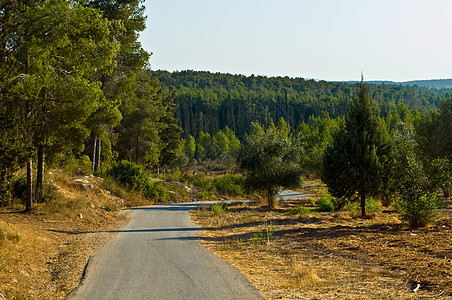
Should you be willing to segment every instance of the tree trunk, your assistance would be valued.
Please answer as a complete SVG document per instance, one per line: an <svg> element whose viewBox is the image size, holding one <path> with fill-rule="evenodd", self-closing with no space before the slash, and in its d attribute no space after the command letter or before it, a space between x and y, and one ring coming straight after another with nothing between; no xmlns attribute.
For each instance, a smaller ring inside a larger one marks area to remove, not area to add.
<svg viewBox="0 0 452 300"><path fill-rule="evenodd" d="M95 172L96 166L96 154L97 144L98 140L97 135L94 135L93 142L92 155L91 159L92 163L92 168Z"/></svg>
<svg viewBox="0 0 452 300"><path fill-rule="evenodd" d="M45 156L43 144L38 147L38 154L37 152L38 157L37 166L37 174L36 195L36 202L40 204L43 200L43 189L44 169L44 162Z"/></svg>
<svg viewBox="0 0 452 300"><path fill-rule="evenodd" d="M274 209L276 204L276 200L271 189L268 189L267 192L267 198L269 206L272 209Z"/></svg>
<svg viewBox="0 0 452 300"><path fill-rule="evenodd" d="M99 139L97 139L95 155L95 164L94 171L98 171L100 169L101 163L100 165L100 161L101 155L100 157L101 151L101 145L102 141Z"/></svg>
<svg viewBox="0 0 452 300"><path fill-rule="evenodd" d="M366 216L365 201L366 196L365 193L362 193L360 194L361 198L361 213L362 217L365 217Z"/></svg>
<svg viewBox="0 0 452 300"><path fill-rule="evenodd" d="M446 199L450 197L451 197L452 191L452 184L448 183L450 184L446 184L442 186L442 191L443 189L444 196Z"/></svg>
<svg viewBox="0 0 452 300"><path fill-rule="evenodd" d="M32 183L33 185L32 176L32 158L29 158L27 162L27 192L26 203L26 207L25 211L28 212L30 212L32 207L32 202L33 190Z"/></svg>
<svg viewBox="0 0 452 300"><path fill-rule="evenodd" d="M97 135L94 135L93 147L93 151L92 158L93 169L95 172L99 170L100 168L100 160L101 144L102 140L98 139Z"/></svg>

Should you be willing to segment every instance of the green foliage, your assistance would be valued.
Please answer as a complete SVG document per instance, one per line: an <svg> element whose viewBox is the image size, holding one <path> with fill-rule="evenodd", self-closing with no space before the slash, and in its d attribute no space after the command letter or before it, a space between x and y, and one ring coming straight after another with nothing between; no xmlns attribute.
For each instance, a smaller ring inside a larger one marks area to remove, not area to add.
<svg viewBox="0 0 452 300"><path fill-rule="evenodd" d="M118 182L126 185L131 188L143 191L149 181L149 179L142 169L142 167L130 161L123 160L113 165L106 173L109 176Z"/></svg>
<svg viewBox="0 0 452 300"><path fill-rule="evenodd" d="M431 166L431 162L422 162L416 151L418 143L416 142L415 133L412 126L407 126L401 123L395 133L394 137L397 151L395 166L397 177L397 189L399 196L395 205L398 209L402 219L407 222L410 226L415 227L424 226L435 221L437 214L437 208L441 205L436 195L438 188L438 179L428 175L429 173L426 167Z"/></svg>
<svg viewBox="0 0 452 300"><path fill-rule="evenodd" d="M310 116L318 117L327 112L332 119L342 116L346 113L348 103L355 93L356 83L344 83L308 80L301 78L249 76L190 71L173 72L161 71L155 71L154 73L164 85L176 92L175 103L180 106L176 114L184 133L182 137L186 138L190 135L198 137L200 132L213 134L226 126L232 129L238 137L242 141L252 122L258 122L265 127L283 117L292 128L296 128L304 122L308 122ZM372 86L371 96L378 104L383 116L387 115L389 111L398 109L399 105L404 104L411 112L416 108L423 111L439 104L439 100L449 97L450 89L444 90L436 90L424 88L385 84Z"/></svg>
<svg viewBox="0 0 452 300"><path fill-rule="evenodd" d="M452 183L452 98L440 103L439 110L432 113L418 122L415 127L416 131L415 139L417 143L417 149L422 159L425 171L428 176L432 184L442 188L446 197L450 197L450 187Z"/></svg>
<svg viewBox="0 0 452 300"><path fill-rule="evenodd" d="M312 213L312 212L309 208L302 206L295 206L297 207L293 207L289 212L290 214L295 215L304 215Z"/></svg>
<svg viewBox="0 0 452 300"><path fill-rule="evenodd" d="M168 193L165 187L161 182L157 181L151 181L148 175L143 171L142 167L132 162L123 160L113 165L111 169L107 170L106 174L113 179L118 182L125 185L130 189L134 189L143 192L144 196L148 198L154 199L160 202L164 202L168 200Z"/></svg>
<svg viewBox="0 0 452 300"><path fill-rule="evenodd" d="M52 168L60 168L70 173L77 174L88 174L92 173L92 164L88 156L82 155L77 158L71 151L66 153L57 153L52 156L48 161L48 165Z"/></svg>
<svg viewBox="0 0 452 300"><path fill-rule="evenodd" d="M441 201L437 197L435 193L427 193L417 197L404 198L399 198L396 202L395 206L400 214L402 219L409 224L412 228L420 227L424 227L428 225L433 223L438 217L437 209L441 206Z"/></svg>
<svg viewBox="0 0 452 300"><path fill-rule="evenodd" d="M226 174L221 176L216 177L213 181L213 185L216 191L219 193L232 196L239 196L244 194L244 187L245 179L243 176L239 175L230 174Z"/></svg>
<svg viewBox="0 0 452 300"><path fill-rule="evenodd" d="M245 174L246 182L252 189L264 192L269 205L274 208L275 202L274 196L279 187L296 187L300 184L302 171L300 163L303 151L299 137L290 135L290 127L282 118L277 127L272 124L266 130L259 124L253 122L251 133L246 136L245 143L238 155L238 164Z"/></svg>
<svg viewBox="0 0 452 300"><path fill-rule="evenodd" d="M381 210L382 206L381 202L377 200L372 197L366 199L366 211L369 212L376 212ZM349 200L345 206L345 209L352 212L356 212L360 211L360 202L356 201Z"/></svg>
<svg viewBox="0 0 452 300"><path fill-rule="evenodd" d="M224 214L228 212L227 204L223 202L219 203L217 203L212 206L211 208L211 212L215 215Z"/></svg>
<svg viewBox="0 0 452 300"><path fill-rule="evenodd" d="M148 183L144 191L144 195L149 198L154 199L159 202L167 202L169 198L168 192L165 186L159 181L155 181Z"/></svg>
<svg viewBox="0 0 452 300"><path fill-rule="evenodd" d="M317 202L318 208L319 211L324 212L330 212L334 211L337 207L335 207L335 199L332 195L325 191L325 192L322 193L320 198Z"/></svg>
<svg viewBox="0 0 452 300"><path fill-rule="evenodd" d="M369 96L368 88L361 82L357 97L350 103L350 107L345 119L345 124L335 136L331 145L327 147L323 158L322 175L322 180L326 183L331 194L340 198L350 198L357 193L361 199L361 214L365 216L365 199L369 196L383 194L388 188L388 182L392 176L393 146L385 125L378 115L374 102Z"/></svg>
<svg viewBox="0 0 452 300"><path fill-rule="evenodd" d="M269 242L272 238L274 234L275 230L275 224L272 222L268 222L270 223L266 224L266 228L263 230L259 232L254 233L253 237L250 241L250 243L255 244L265 244Z"/></svg>
<svg viewBox="0 0 452 300"><path fill-rule="evenodd" d="M327 112L318 117L310 116L307 123L300 124L297 130L302 135L302 141L305 151L305 155L303 159L303 165L306 172L314 173L320 176L323 154L327 146L331 144L333 137L336 133L343 122L341 118L331 119Z"/></svg>

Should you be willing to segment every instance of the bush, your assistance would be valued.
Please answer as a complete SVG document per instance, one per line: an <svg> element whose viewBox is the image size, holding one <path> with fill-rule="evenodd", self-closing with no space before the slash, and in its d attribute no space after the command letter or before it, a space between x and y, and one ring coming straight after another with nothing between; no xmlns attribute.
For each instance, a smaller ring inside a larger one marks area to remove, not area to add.
<svg viewBox="0 0 452 300"><path fill-rule="evenodd" d="M332 195L327 192L322 192L321 195L320 199L317 201L318 209L321 212L331 212L335 210L335 199Z"/></svg>
<svg viewBox="0 0 452 300"><path fill-rule="evenodd" d="M298 206L293 208L292 208L289 213L293 215L302 215L309 214L312 212L307 208L302 206Z"/></svg>
<svg viewBox="0 0 452 300"><path fill-rule="evenodd" d="M144 193L145 197L151 198L159 202L165 202L168 200L169 196L166 188L162 183L158 181L153 181L155 182L148 181L145 188Z"/></svg>
<svg viewBox="0 0 452 300"><path fill-rule="evenodd" d="M226 175L220 176L214 179L213 184L217 192L228 195L235 196L239 196L244 194L244 179L241 175L227 174Z"/></svg>
<svg viewBox="0 0 452 300"><path fill-rule="evenodd" d="M227 208L227 204L225 203L216 203L211 207L211 211L216 215L220 214L224 214L227 213L228 209Z"/></svg>
<svg viewBox="0 0 452 300"><path fill-rule="evenodd" d="M91 161L89 157L85 155L83 155L78 158L71 152L67 153L60 153L56 154L50 159L48 163L51 168L61 168L71 173L78 174L88 174L92 173L92 165Z"/></svg>
<svg viewBox="0 0 452 300"><path fill-rule="evenodd" d="M213 179L208 178L204 175L195 175L193 176L188 176L187 178L189 182L198 187L205 190L211 190L213 186Z"/></svg>
<svg viewBox="0 0 452 300"><path fill-rule="evenodd" d="M149 181L149 179L142 169L142 167L130 161L123 160L113 165L113 166L105 173L116 181L127 186L132 189L136 189L142 191L144 191Z"/></svg>
<svg viewBox="0 0 452 300"><path fill-rule="evenodd" d="M423 227L434 222L438 216L437 209L440 207L441 203L440 201L434 193L426 193L419 197L407 198L403 199L401 198L396 201L395 206L400 215L402 220L408 223L413 228L419 227Z"/></svg>
<svg viewBox="0 0 452 300"><path fill-rule="evenodd" d="M129 161L124 160L115 164L106 172L108 177L109 176L116 181L127 186L130 189L134 189L142 192L145 197L153 199L160 202L164 202L168 200L169 196L167 191L165 187L161 182L157 181L151 181L148 175L143 171L142 167L134 163Z"/></svg>

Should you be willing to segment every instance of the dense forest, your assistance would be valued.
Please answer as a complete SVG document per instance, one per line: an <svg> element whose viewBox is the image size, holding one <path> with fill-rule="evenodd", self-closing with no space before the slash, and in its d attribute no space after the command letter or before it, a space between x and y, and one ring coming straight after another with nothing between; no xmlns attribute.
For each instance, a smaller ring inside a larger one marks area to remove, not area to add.
<svg viewBox="0 0 452 300"><path fill-rule="evenodd" d="M167 88L176 94L175 102L178 106L176 113L179 124L183 129L183 135L186 139L190 135L197 137L201 131L208 132L212 134L227 126L233 130L241 140L248 131L251 122L256 121L266 126L272 121L277 122L282 116L293 129L307 121L311 116L318 117L325 113L334 118L342 116L346 113L349 101L356 95L358 83L346 83L306 80L302 78L249 76L190 71L173 72L161 71L152 72ZM440 101L448 98L451 93L451 89L433 89L409 86L391 85L372 85L369 96L374 99L380 108L380 116L385 117L401 105L405 105L410 111L426 112L437 106Z"/></svg>

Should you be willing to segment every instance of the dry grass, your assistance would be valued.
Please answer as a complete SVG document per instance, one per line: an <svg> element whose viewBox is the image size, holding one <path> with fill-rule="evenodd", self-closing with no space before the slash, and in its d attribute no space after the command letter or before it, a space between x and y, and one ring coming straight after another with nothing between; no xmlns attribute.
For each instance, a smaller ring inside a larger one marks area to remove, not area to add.
<svg viewBox="0 0 452 300"><path fill-rule="evenodd" d="M116 196L106 188L119 192L120 188L116 186L107 186L101 178L90 176L80 176L70 175L58 170L52 170L47 177L53 183L47 186L47 203L35 205L31 214L22 213L23 207L17 206L13 209L0 209L0 265L0 292L8 299L64 299L77 285L82 275L84 267L90 255L94 253L95 248L106 243L115 236L114 230L123 226L127 223L126 213L120 209L127 206L147 205L151 203L137 193L128 193L121 191L125 199ZM74 179L82 179L86 181L85 186Z"/></svg>
<svg viewBox="0 0 452 300"><path fill-rule="evenodd" d="M230 207L226 214L216 215L206 210L192 211L192 217L206 229L199 235L203 244L221 258L239 269L257 288L264 297L270 299L452 299L452 218L448 217L445 210L442 217L437 224L428 228L413 231L406 229L392 210L373 213L369 219L361 219L356 213L346 212L293 215L289 211L294 207L302 206L311 209L312 205L309 199L292 201L281 202L279 207L272 211L259 205L241 206ZM252 242L257 233L264 231L268 224L273 224L274 232L269 242L259 243ZM419 282L420 288L416 292L412 291Z"/></svg>

